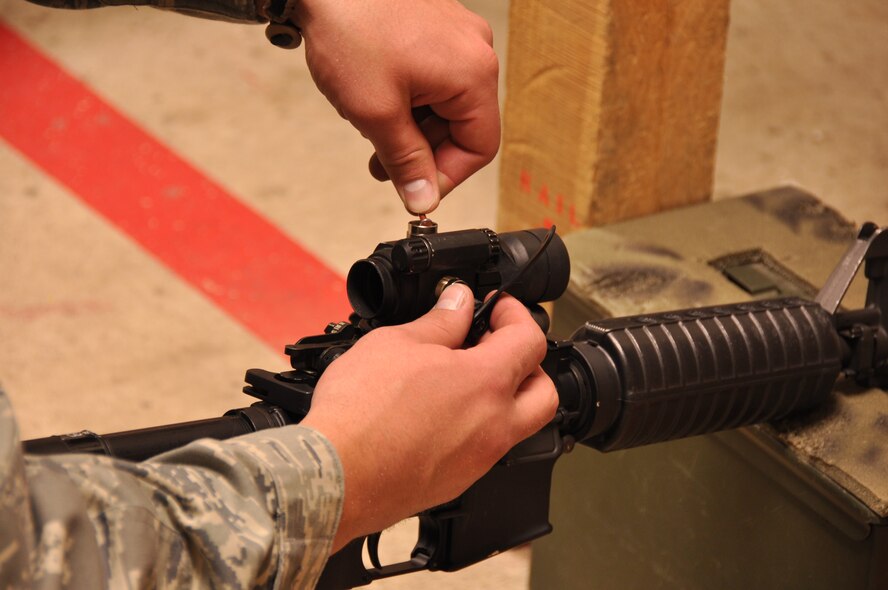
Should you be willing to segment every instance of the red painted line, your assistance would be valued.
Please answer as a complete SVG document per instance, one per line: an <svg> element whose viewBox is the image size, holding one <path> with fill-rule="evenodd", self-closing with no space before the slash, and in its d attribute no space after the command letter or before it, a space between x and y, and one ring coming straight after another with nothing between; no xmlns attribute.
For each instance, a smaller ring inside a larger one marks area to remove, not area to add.
<svg viewBox="0 0 888 590"><path fill-rule="evenodd" d="M119 112L82 83L70 75L0 21L0 137L49 174L248 329L277 350L301 336L319 333L329 321L345 319L349 312L343 279L285 234Z"/></svg>

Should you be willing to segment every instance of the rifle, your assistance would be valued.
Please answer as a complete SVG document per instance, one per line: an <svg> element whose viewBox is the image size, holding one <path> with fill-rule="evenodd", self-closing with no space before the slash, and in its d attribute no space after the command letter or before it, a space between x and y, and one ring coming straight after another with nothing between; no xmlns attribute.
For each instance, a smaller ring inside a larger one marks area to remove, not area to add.
<svg viewBox="0 0 888 590"><path fill-rule="evenodd" d="M492 469L458 498L418 514L420 534L408 560L382 566L378 553L381 532L354 540L329 559L318 588L346 588L368 584L377 579L423 570L455 571L551 532L548 516L550 482L555 461L578 443L606 452L780 419L824 403L840 375L869 387L888 388L888 232L867 222L814 301L797 298L782 298L588 322L568 340L549 340L543 368L556 385L560 402L554 421L512 449ZM552 228L499 233L486 229L438 233L435 223L412 221L408 238L379 244L369 257L354 264L347 277L347 292L354 311L348 322L331 323L322 335L305 337L285 349L293 369L278 373L257 369L247 370L244 392L262 401L231 411L219 418L104 435L84 432L24 442L27 453L92 452L139 461L203 437L223 439L257 430L298 423L309 411L313 389L325 369L365 334L378 327L411 321L430 309L442 289L455 280L466 283L477 297L470 338L483 333L492 303L482 304L486 293L507 291L527 306L544 331L549 319L538 303L557 299L567 287L570 262L565 246ZM863 262L869 287L863 309L840 310L842 298ZM366 545L372 567L365 567L361 554Z"/></svg>

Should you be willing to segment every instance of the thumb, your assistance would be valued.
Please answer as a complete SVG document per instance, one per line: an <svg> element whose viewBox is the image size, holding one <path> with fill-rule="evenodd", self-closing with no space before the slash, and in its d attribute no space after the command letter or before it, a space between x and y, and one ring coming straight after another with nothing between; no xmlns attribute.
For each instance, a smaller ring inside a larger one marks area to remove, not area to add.
<svg viewBox="0 0 888 590"><path fill-rule="evenodd" d="M474 298L471 290L465 284L455 283L446 288L431 311L414 321L400 326L411 338L420 343L437 344L454 349L461 347L466 339L474 310Z"/></svg>
<svg viewBox="0 0 888 590"><path fill-rule="evenodd" d="M393 124L389 121L377 128L365 129L365 134L373 144L379 161L393 183L407 210L413 214L428 213L438 206L440 199L437 170L432 149L428 141L412 117L408 108L402 119Z"/></svg>

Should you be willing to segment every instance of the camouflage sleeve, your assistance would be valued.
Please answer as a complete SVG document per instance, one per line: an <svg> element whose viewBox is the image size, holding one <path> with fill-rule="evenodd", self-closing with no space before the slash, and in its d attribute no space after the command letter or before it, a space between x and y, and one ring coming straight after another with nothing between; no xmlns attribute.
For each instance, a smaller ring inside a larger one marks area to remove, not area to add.
<svg viewBox="0 0 888 590"><path fill-rule="evenodd" d="M341 511L344 484L341 467L334 449L321 435L307 428L294 426L255 433L227 441L201 440L141 464L88 455L22 457L15 422L6 396L0 390L0 588L156 588L203 587L226 588L309 588L315 585L330 552Z"/></svg>
<svg viewBox="0 0 888 590"><path fill-rule="evenodd" d="M77 9L89 9L110 6L151 6L206 18L248 23L265 23L268 19L257 11L256 0L28 0L34 3L52 8ZM265 7L271 0L261 0Z"/></svg>

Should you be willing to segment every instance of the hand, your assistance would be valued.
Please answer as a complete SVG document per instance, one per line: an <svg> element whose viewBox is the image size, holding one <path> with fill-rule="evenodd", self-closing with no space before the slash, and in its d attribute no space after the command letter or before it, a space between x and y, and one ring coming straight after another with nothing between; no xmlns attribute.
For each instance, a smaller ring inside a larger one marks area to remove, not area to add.
<svg viewBox="0 0 888 590"><path fill-rule="evenodd" d="M294 19L302 29L308 66L319 89L339 112L372 143L376 151L370 163L371 173L380 180L392 180L407 209L413 214L428 213L437 207L441 198L494 158L500 143L500 120L497 96L498 62L492 47L492 35L489 24L454 0L364 0L355 3L338 0L302 0ZM413 119L414 108L430 106L419 122Z"/></svg>
<svg viewBox="0 0 888 590"><path fill-rule="evenodd" d="M373 330L328 368L316 387L310 412L301 423L323 433L337 450L345 473L345 499L342 519L333 545L336 551L353 538L379 531L422 510L455 498L491 468L512 446L539 430L552 419L559 403L553 383L539 366L546 352L545 337L521 303L504 295L493 309L490 332L473 348L461 349L471 321L474 300L467 286L456 284L447 288L432 311L410 324Z"/></svg>

